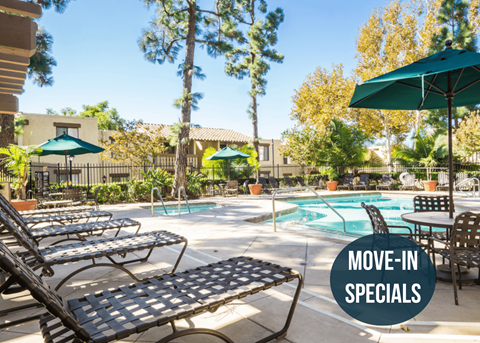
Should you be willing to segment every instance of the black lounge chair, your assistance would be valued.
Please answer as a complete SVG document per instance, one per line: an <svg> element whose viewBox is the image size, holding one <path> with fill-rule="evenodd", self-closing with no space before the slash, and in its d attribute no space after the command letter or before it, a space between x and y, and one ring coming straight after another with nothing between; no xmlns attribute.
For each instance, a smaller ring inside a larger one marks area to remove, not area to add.
<svg viewBox="0 0 480 343"><path fill-rule="evenodd" d="M385 174L383 175L382 176L382 182L381 184L376 186L376 190L383 189L392 190L393 188L391 175L389 174Z"/></svg>
<svg viewBox="0 0 480 343"><path fill-rule="evenodd" d="M349 190L353 189L354 185L353 182L353 174L347 174L345 175L344 184L342 185L338 185L337 188L339 190L344 189Z"/></svg>
<svg viewBox="0 0 480 343"><path fill-rule="evenodd" d="M266 193L271 194L275 189L271 187L267 184L266 179L263 177L259 177L258 179L258 183L262 185L262 191Z"/></svg>
<svg viewBox="0 0 480 343"><path fill-rule="evenodd" d="M183 243L184 247L179 256L172 272L175 270L187 246L187 239L181 236L167 231L155 231L118 237L97 239L98 240L84 241L62 245L52 245L43 248L39 247L29 234L17 228L13 222L0 210L0 222L10 235L25 251L17 253L34 271L40 269L42 275L50 277L54 275L53 266L80 261L86 261L90 260L92 264L75 270L61 281L56 288L58 288L75 275L85 270L97 267L110 267L122 270L136 281L140 281L129 271L123 265L138 262L144 262L148 260L154 248ZM124 260L128 253L138 252L143 250L147 250L147 256L125 261L116 261L112 256L119 256ZM97 263L96 260L103 257L107 258L112 263Z"/></svg>
<svg viewBox="0 0 480 343"><path fill-rule="evenodd" d="M439 190L448 190L449 188L449 175L446 173L439 173L438 176L438 181L436 189Z"/></svg>
<svg viewBox="0 0 480 343"><path fill-rule="evenodd" d="M416 188L415 182L416 180L415 174L408 174L406 175L405 176L405 182L400 186L400 190L406 190L411 189L412 191L417 189Z"/></svg>
<svg viewBox="0 0 480 343"><path fill-rule="evenodd" d="M27 218L35 216L46 216L59 214L70 213L84 212L91 211L95 210L95 207L91 206L74 206L70 207L65 207L57 208L43 209L23 211L18 211L20 215L24 218Z"/></svg>
<svg viewBox="0 0 480 343"><path fill-rule="evenodd" d="M296 178L297 182L300 187L306 187L305 181L303 177L301 176L296 176Z"/></svg>
<svg viewBox="0 0 480 343"><path fill-rule="evenodd" d="M355 190L360 189L364 188L363 189L367 190L370 188L369 183L369 174L360 174L360 179L359 184L353 186L354 191Z"/></svg>
<svg viewBox="0 0 480 343"><path fill-rule="evenodd" d="M22 220L24 224L31 228L39 224L57 223L61 224L77 222L80 220L84 219L88 220L93 219L107 218L107 220L111 219L113 215L111 213L103 211L92 211L73 213L67 213L54 215L44 216L35 216L24 218L0 193L0 208L4 211L10 215L13 214Z"/></svg>
<svg viewBox="0 0 480 343"><path fill-rule="evenodd" d="M423 234L413 233L411 228L407 226L387 225L383 216L378 208L373 205L367 205L363 202L361 202L361 206L365 209L370 219L374 235L375 234L393 234L397 235L402 236L416 243L425 250L427 247L427 243L422 243L422 240L428 239L428 236ZM409 233L395 233L390 231L391 228L397 228L406 229Z"/></svg>
<svg viewBox="0 0 480 343"><path fill-rule="evenodd" d="M293 183L292 179L288 176L284 176L284 181L285 183L288 188L292 188L296 187Z"/></svg>
<svg viewBox="0 0 480 343"><path fill-rule="evenodd" d="M188 335L199 334L217 337L222 342L233 343L231 339L216 330L201 328L194 328L178 331L175 324L176 320L191 318L200 314L217 311L221 306L282 284L298 279L298 284L284 326L279 332L273 333L258 342L265 342L286 337L303 284L301 274L289 268L282 267L276 264L247 257L237 257L172 274L151 278L145 281L114 289L105 290L76 299L63 299L26 265L16 256L0 243L0 269L10 276L2 286L16 283L30 292L31 296L49 312L26 318L14 324L35 320L39 320L42 335L46 343L78 342L103 343L120 340L155 327L171 325L173 333L157 338L159 343L171 342Z"/></svg>
<svg viewBox="0 0 480 343"><path fill-rule="evenodd" d="M272 188L276 190L277 189L279 188L279 184L277 180L274 177L270 176L269 175L268 180Z"/></svg>

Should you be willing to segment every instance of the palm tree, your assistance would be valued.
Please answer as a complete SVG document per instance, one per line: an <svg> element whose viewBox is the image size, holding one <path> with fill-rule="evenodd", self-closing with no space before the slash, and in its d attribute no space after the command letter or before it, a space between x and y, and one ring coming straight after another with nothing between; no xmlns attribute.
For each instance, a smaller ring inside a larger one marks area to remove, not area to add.
<svg viewBox="0 0 480 343"><path fill-rule="evenodd" d="M28 177L30 169L30 158L39 155L43 149L37 146L20 147L11 143L8 148L0 148L0 155L6 155L6 157L1 160L17 179L13 184L17 199L21 198L22 200L26 199L26 188L28 181Z"/></svg>
<svg viewBox="0 0 480 343"><path fill-rule="evenodd" d="M442 130L437 130L431 135L427 134L424 128L419 128L413 137L414 144L412 148L401 146L396 147L393 153L393 157L398 161L410 163L421 163L426 167L427 179L431 181L431 169L441 160L445 159L448 155L447 137Z"/></svg>

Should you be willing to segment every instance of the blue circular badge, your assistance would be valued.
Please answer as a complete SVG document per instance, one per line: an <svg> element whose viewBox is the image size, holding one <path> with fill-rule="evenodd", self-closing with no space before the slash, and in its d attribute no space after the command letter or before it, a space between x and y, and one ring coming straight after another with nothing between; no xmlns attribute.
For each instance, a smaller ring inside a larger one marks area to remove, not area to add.
<svg viewBox="0 0 480 343"><path fill-rule="evenodd" d="M393 325L409 320L418 314L426 307L434 293L436 281L434 267L428 255L414 242L401 236L390 234L377 234L363 237L356 240L344 248L337 257L332 267L330 279L331 289L335 299L342 309L352 317L362 322L374 325Z"/></svg>

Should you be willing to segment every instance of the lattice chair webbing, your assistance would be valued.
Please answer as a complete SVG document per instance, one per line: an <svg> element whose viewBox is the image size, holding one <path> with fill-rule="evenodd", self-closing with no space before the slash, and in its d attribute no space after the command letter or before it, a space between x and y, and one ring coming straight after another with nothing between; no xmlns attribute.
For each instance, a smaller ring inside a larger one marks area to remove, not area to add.
<svg viewBox="0 0 480 343"><path fill-rule="evenodd" d="M378 208L373 205L367 205L363 202L362 201L361 206L366 210L372 224L373 231L377 234L382 233L389 233L388 225L386 223L383 216Z"/></svg>
<svg viewBox="0 0 480 343"><path fill-rule="evenodd" d="M414 202L414 212L424 212L426 211L431 212L435 211L442 212L448 212L450 207L449 196L427 196L419 195L414 197L413 204Z"/></svg>

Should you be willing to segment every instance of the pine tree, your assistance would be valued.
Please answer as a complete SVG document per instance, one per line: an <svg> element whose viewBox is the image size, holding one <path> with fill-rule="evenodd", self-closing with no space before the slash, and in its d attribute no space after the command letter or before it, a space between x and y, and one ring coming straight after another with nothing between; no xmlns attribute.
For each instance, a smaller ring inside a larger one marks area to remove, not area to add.
<svg viewBox="0 0 480 343"><path fill-rule="evenodd" d="M140 48L147 60L153 63L175 62L181 49L185 46L185 55L184 60L179 67L183 82L182 96L174 102L175 107L181 107L181 127L178 133L175 169L175 176L172 189L173 196L181 186L186 186L187 149L189 142L189 134L191 118L191 110L195 108L197 103L202 97L202 93L192 93L192 80L194 76L201 79L205 77L201 72L200 68L194 65L195 50L196 46L205 47L208 54L215 57L232 49L229 40L239 38L241 34L236 28L236 23L232 20L235 10L233 0L215 0L213 10L202 9L195 0L143 0L147 6L153 6L157 8L156 17L150 24L149 29L143 31L142 37L139 41Z"/></svg>
<svg viewBox="0 0 480 343"><path fill-rule="evenodd" d="M246 76L250 77L251 83L251 89L249 93L251 100L248 112L252 121L253 131L253 142L258 157L259 155L258 119L257 104L257 96L265 95L267 82L264 77L270 68L268 62L282 63L284 56L272 48L278 41L277 33L279 25L284 21L284 15L282 9L278 7L275 11L267 13L267 5L266 0L237 0L237 8L239 12L236 18L240 23L245 25L249 28L245 35L240 37L239 42L246 44L246 46L233 49L226 54L227 61L225 69L227 75L242 79Z"/></svg>

